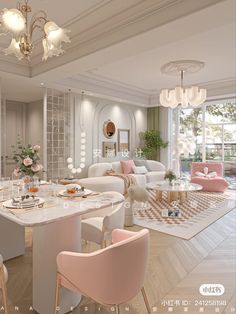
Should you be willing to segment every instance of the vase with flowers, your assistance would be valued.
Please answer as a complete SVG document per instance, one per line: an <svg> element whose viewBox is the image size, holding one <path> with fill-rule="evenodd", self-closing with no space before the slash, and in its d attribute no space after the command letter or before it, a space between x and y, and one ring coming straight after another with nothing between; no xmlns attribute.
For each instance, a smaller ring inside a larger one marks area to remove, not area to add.
<svg viewBox="0 0 236 314"><path fill-rule="evenodd" d="M176 180L176 175L172 170L168 170L165 174L164 178L166 181L166 179L169 181L169 185L173 185L173 181Z"/></svg>
<svg viewBox="0 0 236 314"><path fill-rule="evenodd" d="M29 145L25 146L19 142L18 142L16 147L14 147L13 156L14 161L16 162L16 166L13 172L13 174L17 177L23 177L24 179L25 184L26 184L33 190L29 192L36 192L36 187L34 187L33 182L37 182L38 180L38 174L43 170L43 166L40 162L40 155L39 157L40 146L38 145L33 145L27 144Z"/></svg>

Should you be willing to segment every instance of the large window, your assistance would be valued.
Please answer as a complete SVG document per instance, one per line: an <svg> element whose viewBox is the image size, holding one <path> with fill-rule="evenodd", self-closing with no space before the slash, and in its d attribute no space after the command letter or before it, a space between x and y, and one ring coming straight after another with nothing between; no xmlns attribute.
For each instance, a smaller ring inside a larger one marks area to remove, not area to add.
<svg viewBox="0 0 236 314"><path fill-rule="evenodd" d="M187 156L181 156L181 172L189 172L191 161L208 161L215 162L220 161L224 163L225 174L228 176L236 176L236 104L235 99L232 100L228 100L205 104L200 107L196 108L179 109L179 131L186 136L192 138L196 145L195 153Z"/></svg>

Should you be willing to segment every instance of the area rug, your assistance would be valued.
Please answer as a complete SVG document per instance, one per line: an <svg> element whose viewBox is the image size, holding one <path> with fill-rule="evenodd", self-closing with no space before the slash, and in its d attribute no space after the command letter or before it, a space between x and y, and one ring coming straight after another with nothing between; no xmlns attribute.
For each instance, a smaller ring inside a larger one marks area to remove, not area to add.
<svg viewBox="0 0 236 314"><path fill-rule="evenodd" d="M173 210L173 203L169 204L167 201L167 196L164 192L162 201L156 201L155 191L149 191L150 194L149 205L145 206L142 208L136 206L134 213L134 224L147 228L185 239L190 239L197 234L223 216L235 208L236 208L236 193L234 192L217 193L197 191L198 192L189 192L188 198L184 204L178 204L177 206L181 213L181 217L170 217L164 218L161 213L163 209Z"/></svg>

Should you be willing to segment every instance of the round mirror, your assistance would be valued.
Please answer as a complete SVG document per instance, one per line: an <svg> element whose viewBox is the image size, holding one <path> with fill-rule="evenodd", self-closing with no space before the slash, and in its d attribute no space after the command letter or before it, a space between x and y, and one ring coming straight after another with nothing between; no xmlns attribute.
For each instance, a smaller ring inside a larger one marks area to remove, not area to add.
<svg viewBox="0 0 236 314"><path fill-rule="evenodd" d="M110 120L109 120L105 122L103 127L103 131L106 138L112 138L114 135L116 131L116 128L114 123Z"/></svg>

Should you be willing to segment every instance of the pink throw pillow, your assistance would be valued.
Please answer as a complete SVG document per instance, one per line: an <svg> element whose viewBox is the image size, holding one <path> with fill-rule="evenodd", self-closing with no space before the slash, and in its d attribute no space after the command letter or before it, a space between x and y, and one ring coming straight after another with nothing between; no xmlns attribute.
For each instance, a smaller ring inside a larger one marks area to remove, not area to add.
<svg viewBox="0 0 236 314"><path fill-rule="evenodd" d="M134 161L132 160L122 160L121 162L120 160L122 170L124 174L128 174L133 173L133 167L135 167Z"/></svg>

